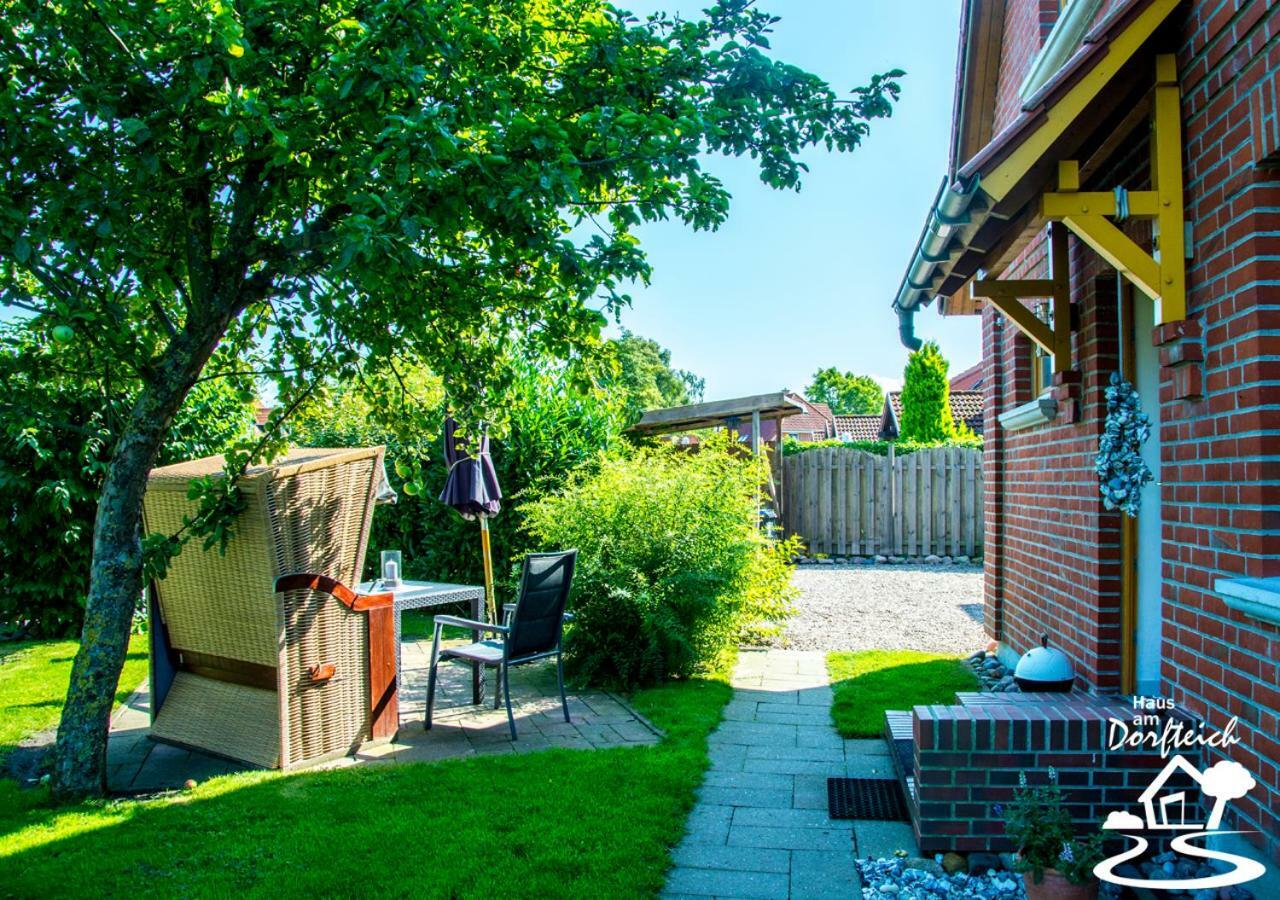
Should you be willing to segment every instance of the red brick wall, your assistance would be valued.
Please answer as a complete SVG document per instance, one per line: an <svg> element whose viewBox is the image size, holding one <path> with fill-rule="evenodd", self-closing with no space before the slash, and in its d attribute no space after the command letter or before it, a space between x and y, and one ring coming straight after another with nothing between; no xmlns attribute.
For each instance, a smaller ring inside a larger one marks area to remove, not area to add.
<svg viewBox="0 0 1280 900"><path fill-rule="evenodd" d="M1049 766L1055 768L1068 810L1083 829L1102 821L1111 810L1133 810L1140 794L1166 762L1155 749L1107 751L1108 718L1130 719L1133 713L1120 701L1113 706L1064 701L1063 695L1014 695L977 706L961 704L914 707L912 717L916 795L912 822L922 854L959 850L963 852L1012 850L998 804L1009 804L1024 773L1030 784L1046 784Z"/></svg>
<svg viewBox="0 0 1280 900"><path fill-rule="evenodd" d="M1204 363L1163 370L1161 407L1165 685L1179 706L1219 727L1238 715L1243 743L1229 754L1253 772L1259 786L1231 807L1241 815L1236 827L1261 830L1273 856L1280 860L1280 628L1230 611L1213 589L1216 578L1280 575L1280 169L1280 6L1269 10L1264 0L1214 1L1180 7L1179 71L1182 80L1187 214L1193 224L1194 258L1188 262L1189 313L1202 333ZM1118 688L1118 518L1101 509L1091 465L1104 406L1102 388L1117 362L1114 293L1095 286L1106 265L1072 240L1072 288L1081 323L1074 345L1081 375L1079 421L1002 434L994 416L1030 397L1025 360L1029 345L1008 322L997 327L993 312L984 312L986 435L988 631L1020 652L1044 629L1056 634L1092 689ZM996 117L997 131L1016 113L1016 90L1038 45L1031 37L1038 3L1009 4ZM1141 134L1119 152L1108 185L1146 186L1146 137ZM1005 277L1042 276L1037 241ZM1203 399L1175 399L1175 378L1183 385L1201 378Z"/></svg>
<svg viewBox="0 0 1280 900"><path fill-rule="evenodd" d="M997 133L1010 123L1020 112L1022 101L1018 94L1018 88L1029 70L1031 62L1042 45L1058 15L1058 0L1018 0L1006 4L993 134Z"/></svg>
<svg viewBox="0 0 1280 900"><path fill-rule="evenodd" d="M1194 222L1195 258L1188 263L1189 315L1200 323L1204 345L1204 400L1173 400L1173 373L1166 369L1162 385L1164 472L1165 680L1175 701L1221 728L1231 716L1239 716L1242 745L1229 754L1252 772L1260 785L1231 807L1241 813L1241 827L1259 829L1269 835L1271 854L1280 860L1280 692L1277 688L1280 628L1228 610L1212 587L1218 577L1280 576L1280 173L1268 167L1277 154L1276 87L1280 79L1280 9L1254 2L1196 3L1187 11L1181 33L1186 37L1178 56L1182 84L1188 217Z"/></svg>

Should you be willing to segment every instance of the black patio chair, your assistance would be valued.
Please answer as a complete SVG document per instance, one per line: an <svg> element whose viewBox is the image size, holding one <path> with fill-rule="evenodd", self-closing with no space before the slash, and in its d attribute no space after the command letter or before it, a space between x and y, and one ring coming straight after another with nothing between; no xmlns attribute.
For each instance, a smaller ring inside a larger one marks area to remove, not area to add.
<svg viewBox="0 0 1280 900"><path fill-rule="evenodd" d="M438 663L444 660L458 659L496 667L505 701L512 740L518 739L512 708L509 679L509 668L554 656L556 660L558 684L566 723L570 721L564 684L561 646L564 622L572 620L572 615L564 610L570 592L577 550L563 552L532 554L525 557L517 603L504 605L505 624L493 624L447 615L436 615L429 675L425 728L431 730ZM463 646L440 649L441 630L446 624L499 635L497 639L483 640ZM499 698L495 692L495 710Z"/></svg>

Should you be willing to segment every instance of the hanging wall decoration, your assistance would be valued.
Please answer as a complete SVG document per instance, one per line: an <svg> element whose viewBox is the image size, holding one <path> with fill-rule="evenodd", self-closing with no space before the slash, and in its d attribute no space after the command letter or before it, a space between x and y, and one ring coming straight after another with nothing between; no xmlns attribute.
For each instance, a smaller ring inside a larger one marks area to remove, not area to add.
<svg viewBox="0 0 1280 900"><path fill-rule="evenodd" d="M1095 467L1104 504L1108 510L1118 509L1132 517L1138 515L1142 487L1153 481L1153 474L1141 456L1141 448L1150 436L1151 424L1149 417L1142 410L1139 396L1135 388L1118 373L1112 373L1106 392L1107 410L1104 430L1100 440Z"/></svg>

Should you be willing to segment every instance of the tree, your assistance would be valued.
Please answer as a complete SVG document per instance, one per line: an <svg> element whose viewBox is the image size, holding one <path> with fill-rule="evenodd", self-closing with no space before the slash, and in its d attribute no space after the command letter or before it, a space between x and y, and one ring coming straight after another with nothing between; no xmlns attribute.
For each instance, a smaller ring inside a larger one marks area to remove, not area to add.
<svg viewBox="0 0 1280 900"><path fill-rule="evenodd" d="M926 443L937 443L971 435L970 430L962 423L956 423L953 418L949 398L950 390L948 376L949 363L941 354L936 342L929 341L911 354L904 371L904 384L901 396L902 415L899 427L899 440Z"/></svg>
<svg viewBox="0 0 1280 900"><path fill-rule="evenodd" d="M600 0L373 0L352 7L298 0L109 4L1 0L0 47L7 79L0 103L0 293L40 338L57 341L60 365L102 380L126 371L140 385L116 432L97 507L85 621L58 735L52 787L59 798L103 791L107 718L146 564L156 569L192 535L222 536L236 499L232 477L205 484L199 515L179 536L148 536L144 546L141 511L147 476L178 410L196 382L229 374L248 362L273 380L279 403L262 440L228 454L229 475L284 445L282 423L316 386L341 373L390 373L383 405L401 404L408 390L396 380L397 356L419 361L441 378L458 415L473 420L502 400L506 356L517 335L553 358L595 352L605 315L628 301L621 285L650 273L634 231L640 223L674 217L696 229L714 229L726 218L730 199L721 182L701 166L704 153L753 157L765 184L797 188L807 147L852 151L899 94L894 71L840 99L820 78L769 57L767 35L776 20L740 0L724 0L693 21L659 14L640 22Z"/></svg>
<svg viewBox="0 0 1280 900"><path fill-rule="evenodd" d="M614 381L625 393L628 408L634 416L648 409L677 406L702 400L704 381L689 371L671 368L671 353L653 340L641 337L625 330L621 337L609 342L614 352L618 370Z"/></svg>
<svg viewBox="0 0 1280 900"><path fill-rule="evenodd" d="M870 376L838 371L834 366L815 371L812 382L806 390L805 395L808 401L826 403L834 414L845 415L874 414L881 412L884 401L884 392L878 383Z"/></svg>

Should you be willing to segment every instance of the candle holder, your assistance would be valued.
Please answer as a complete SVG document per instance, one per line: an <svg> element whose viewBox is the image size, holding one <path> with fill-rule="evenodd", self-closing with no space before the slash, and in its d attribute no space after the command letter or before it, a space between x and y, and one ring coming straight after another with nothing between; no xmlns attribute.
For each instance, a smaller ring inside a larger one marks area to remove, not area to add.
<svg viewBox="0 0 1280 900"><path fill-rule="evenodd" d="M402 556L400 550L383 550L380 555L380 575L384 586L394 588L399 586L401 582L402 566Z"/></svg>

